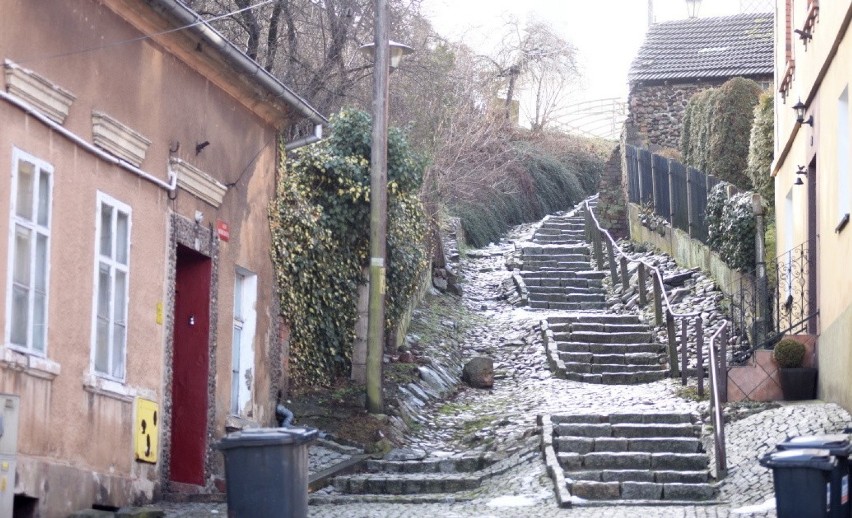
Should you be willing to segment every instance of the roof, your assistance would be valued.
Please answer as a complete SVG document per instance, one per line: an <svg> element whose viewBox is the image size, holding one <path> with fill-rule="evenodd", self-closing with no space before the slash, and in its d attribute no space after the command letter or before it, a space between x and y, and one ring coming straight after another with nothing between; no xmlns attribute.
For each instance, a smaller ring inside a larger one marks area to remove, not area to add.
<svg viewBox="0 0 852 518"><path fill-rule="evenodd" d="M685 19L655 24L649 28L644 41L631 65L628 75L629 82L708 78L767 75L773 74L773 37L774 21L772 12L718 17Z"/></svg>

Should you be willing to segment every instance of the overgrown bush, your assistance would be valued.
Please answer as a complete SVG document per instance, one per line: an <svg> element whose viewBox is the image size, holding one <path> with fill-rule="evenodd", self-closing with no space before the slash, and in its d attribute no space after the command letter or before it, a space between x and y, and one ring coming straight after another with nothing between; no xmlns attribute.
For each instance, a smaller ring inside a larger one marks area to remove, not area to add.
<svg viewBox="0 0 852 518"><path fill-rule="evenodd" d="M771 215L774 211L774 180L770 171L774 153L774 119L773 92L771 89L763 92L760 97L758 105L754 108L754 121L751 129L748 160L746 172L752 183L754 190L762 196L764 206L768 212L767 220L772 220Z"/></svg>
<svg viewBox="0 0 852 518"><path fill-rule="evenodd" d="M707 202L705 214L708 231L708 237L707 244L713 251L720 252L725 238L723 223L723 215L727 198L727 183L721 182L712 188L707 198Z"/></svg>
<svg viewBox="0 0 852 518"><path fill-rule="evenodd" d="M512 166L506 169L498 183L469 186L469 192L448 192L445 202L450 213L461 219L467 241L474 247L483 246L498 239L510 226L540 219L550 213L569 208L596 191L605 162L605 151L577 138L552 134L535 135L519 132L508 137L503 145L510 146Z"/></svg>
<svg viewBox="0 0 852 518"><path fill-rule="evenodd" d="M749 140L754 113L754 107L757 103L761 90L758 84L751 80L737 77L727 81L719 87L705 90L694 95L687 104L681 139L681 151L687 164L732 184L741 189L746 190L751 188L751 180L745 173L749 149Z"/></svg>
<svg viewBox="0 0 852 518"><path fill-rule="evenodd" d="M277 196L270 215L273 238L273 252L282 314L291 327L290 356L292 377L296 384L324 385L350 369L356 316L357 292L369 254L369 222L371 121L368 115L357 111L343 111L331 120L331 136L322 142L299 150L292 161L287 163L282 145ZM410 149L402 133L394 129L388 133L388 218L386 332L392 332L392 325L410 302L420 277L428 265L425 217L417 195L425 162Z"/></svg>
<svg viewBox="0 0 852 518"><path fill-rule="evenodd" d="M756 232L755 217L752 205L752 192L748 191L736 194L727 199L727 185L723 182L714 187L708 197L706 213L708 229L708 245L713 250L719 253L721 258L729 267L743 271L751 271L755 266L755 240Z"/></svg>

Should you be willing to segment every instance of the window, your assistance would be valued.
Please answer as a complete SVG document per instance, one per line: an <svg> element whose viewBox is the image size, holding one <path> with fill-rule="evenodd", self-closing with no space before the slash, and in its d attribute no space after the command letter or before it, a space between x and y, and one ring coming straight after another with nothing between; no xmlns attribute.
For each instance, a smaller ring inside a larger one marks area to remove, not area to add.
<svg viewBox="0 0 852 518"><path fill-rule="evenodd" d="M257 288L257 276L239 268L235 275L234 296L234 312L232 342L231 406L229 411L234 415L240 415L250 401L251 397L251 387L252 369L254 362L254 352L252 346L255 332L256 320L255 304Z"/></svg>
<svg viewBox="0 0 852 518"><path fill-rule="evenodd" d="M51 166L15 148L13 152L13 164L11 184L11 205L8 286L9 290L7 294L6 343L14 347L42 356L46 354L46 342L49 272L49 251L52 193L52 178L53 170Z"/></svg>
<svg viewBox="0 0 852 518"><path fill-rule="evenodd" d="M124 381L127 334L127 316L129 277L130 227L131 215L130 208L102 193L98 193L97 220L97 232L95 244L95 282L93 336L93 366L96 374L120 381Z"/></svg>
<svg viewBox="0 0 852 518"><path fill-rule="evenodd" d="M838 101L837 114L838 112L837 149L838 185L838 219L842 219L850 213L850 133L849 92L848 87L844 89Z"/></svg>
<svg viewBox="0 0 852 518"><path fill-rule="evenodd" d="M786 262L784 270L784 274L786 278L785 286L787 299L791 299L793 295L793 286L792 282L793 270L793 238L794 228L793 219L794 215L793 192L792 187L788 192L785 198L784 211L784 247L786 258Z"/></svg>

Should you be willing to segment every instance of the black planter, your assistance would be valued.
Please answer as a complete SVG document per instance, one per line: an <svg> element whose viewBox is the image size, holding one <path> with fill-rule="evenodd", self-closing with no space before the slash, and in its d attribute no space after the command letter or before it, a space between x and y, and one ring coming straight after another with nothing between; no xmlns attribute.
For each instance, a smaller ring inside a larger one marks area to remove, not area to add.
<svg viewBox="0 0 852 518"><path fill-rule="evenodd" d="M815 399L816 395L817 368L781 368L779 371L779 377L784 399L789 401L808 400Z"/></svg>

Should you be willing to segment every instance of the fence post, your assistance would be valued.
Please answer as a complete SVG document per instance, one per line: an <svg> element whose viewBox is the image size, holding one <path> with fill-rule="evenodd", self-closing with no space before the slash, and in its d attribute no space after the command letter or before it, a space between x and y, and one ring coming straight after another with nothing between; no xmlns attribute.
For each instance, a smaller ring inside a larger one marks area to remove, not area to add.
<svg viewBox="0 0 852 518"><path fill-rule="evenodd" d="M609 264L613 287L617 284L618 280L617 268L616 263L614 245L611 239L607 238L606 243L609 259Z"/></svg>
<svg viewBox="0 0 852 518"><path fill-rule="evenodd" d="M687 348L688 332L688 322L686 317L681 320L681 379L683 387L687 385L688 352Z"/></svg>
<svg viewBox="0 0 852 518"><path fill-rule="evenodd" d="M625 292L629 289L629 285L628 262L626 256L621 256L620 259L621 279L622 283L622 288Z"/></svg>
<svg viewBox="0 0 852 518"><path fill-rule="evenodd" d="M604 267L604 260L602 246L602 232L595 228L592 233L593 235L593 247L596 261L597 269L602 271Z"/></svg>
<svg viewBox="0 0 852 518"><path fill-rule="evenodd" d="M652 197L652 201L653 213L657 215L657 206L659 199L660 193L657 192L657 183L655 177L656 169L655 164L654 155L652 152L650 155L650 173L651 177Z"/></svg>
<svg viewBox="0 0 852 518"><path fill-rule="evenodd" d="M720 403L727 403L727 397L728 376L727 365L727 347L728 343L727 332L727 328L722 330L719 336L720 340L718 374L717 379L719 384L720 398Z"/></svg>
<svg viewBox="0 0 852 518"><path fill-rule="evenodd" d="M697 378L698 384L697 389L699 398L703 398L704 394L704 376L703 355L704 351L703 322L700 315L696 317L695 329L696 339L696 346L697 364L696 368L697 372Z"/></svg>
<svg viewBox="0 0 852 518"><path fill-rule="evenodd" d="M643 178L643 172L641 166L640 153L638 147L634 153L634 157L636 168L636 173L639 199L638 200L638 205L641 206L643 205L643 197L644 199L642 176Z"/></svg>
<svg viewBox="0 0 852 518"><path fill-rule="evenodd" d="M663 297L661 283L661 279L658 271L654 270L652 274L652 281L654 293L654 299L655 321L657 326L661 326L663 322L662 305L662 299Z"/></svg>
<svg viewBox="0 0 852 518"><path fill-rule="evenodd" d="M676 325L675 322L674 317L670 311L666 311L667 336L668 340L668 347L670 371L670 375L672 378L676 378L678 374L677 347Z"/></svg>
<svg viewBox="0 0 852 518"><path fill-rule="evenodd" d="M693 205L693 195L692 191L693 189L690 171L688 166L685 165L687 200L687 220L688 234L691 238L695 236L695 219L693 215L694 208Z"/></svg>
<svg viewBox="0 0 852 518"><path fill-rule="evenodd" d="M592 222L591 208L589 207L588 202L585 203L584 220L584 237L586 242L591 242L592 230L593 223Z"/></svg>
<svg viewBox="0 0 852 518"><path fill-rule="evenodd" d="M675 214L674 209L674 189L672 179L672 166L671 168L672 159L668 159L667 162L668 191L669 199L669 222L673 230L675 228L674 215Z"/></svg>
<svg viewBox="0 0 852 518"><path fill-rule="evenodd" d="M647 284L646 267L644 263L640 261L638 268L639 297L639 306L644 307L647 303Z"/></svg>

